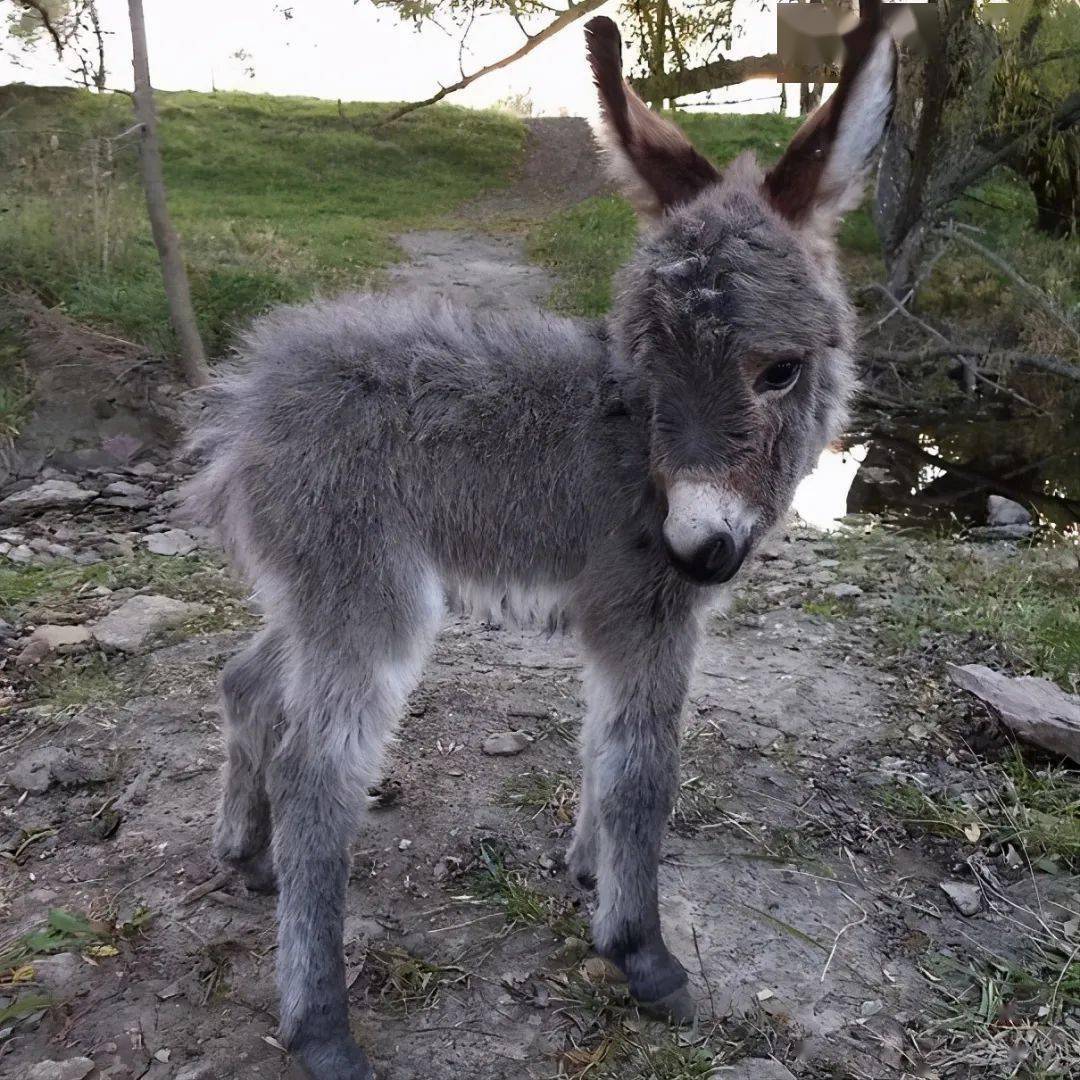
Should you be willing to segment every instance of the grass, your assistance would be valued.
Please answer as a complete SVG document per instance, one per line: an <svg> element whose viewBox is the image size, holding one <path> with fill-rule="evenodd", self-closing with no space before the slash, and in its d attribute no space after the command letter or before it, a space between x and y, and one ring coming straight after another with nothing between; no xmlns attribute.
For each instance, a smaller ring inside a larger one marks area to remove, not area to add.
<svg viewBox="0 0 1080 1080"><path fill-rule="evenodd" d="M506 182L523 152L524 126L508 114L438 106L381 129L372 127L392 106L377 104L338 104L314 99L226 93L159 93L158 98L170 209L183 241L200 325L211 354L224 350L236 325L273 303L304 298L319 288L361 287L400 255L391 238L395 231L436 224L459 202ZM6 133L0 136L0 209L0 248L6 252L4 278L29 285L50 304L61 304L72 317L158 348L172 348L159 269L140 197L133 140L113 138L131 127L130 104L120 96L12 85L0 90Z"/></svg>
<svg viewBox="0 0 1080 1080"><path fill-rule="evenodd" d="M28 417L30 404L29 381L21 357L21 343L14 329L0 320L0 452L19 435Z"/></svg>
<svg viewBox="0 0 1080 1080"><path fill-rule="evenodd" d="M1076 601L1076 561L1069 548L1060 547L1057 558L1040 548L1021 549L1013 558L980 557L949 539L920 538L917 543L897 543L879 529L866 533L850 533L837 538L837 554L843 564L842 576L874 592L885 578L889 580L890 604L875 614L875 628L882 642L896 654L918 648L927 633L945 634L970 643L994 648L1017 671L1048 676L1070 692L1080 687L1080 605Z"/></svg>
<svg viewBox="0 0 1080 1080"><path fill-rule="evenodd" d="M503 787L503 793L508 803L527 812L534 818L546 813L557 826L568 826L573 824L576 815L578 799L577 787L572 778L566 774L560 773L552 774L538 770L531 770L525 773L508 778Z"/></svg>
<svg viewBox="0 0 1080 1080"><path fill-rule="evenodd" d="M482 840L477 847L478 865L471 879L471 893L475 898L493 903L503 909L508 926L545 926L558 936L588 939L588 925L571 903L540 891L531 886L524 871L507 866L507 855L497 844Z"/></svg>
<svg viewBox="0 0 1080 1080"><path fill-rule="evenodd" d="M1033 767L1018 750L1005 762L980 767L986 785L960 799L930 794L913 784L899 785L888 794L887 804L908 824L934 834L954 839L970 849L993 847L1000 849L1015 848L1018 867L1035 867L1052 873L1080 870L1080 771L1058 766Z"/></svg>
<svg viewBox="0 0 1080 1080"><path fill-rule="evenodd" d="M393 1012L404 1015L430 1008L436 1004L442 992L452 986L467 986L469 973L462 967L434 963L415 956L402 948L389 946L368 949L364 961L369 973L371 991L377 995L381 1003Z"/></svg>
<svg viewBox="0 0 1080 1080"><path fill-rule="evenodd" d="M62 561L46 566L9 564L0 566L0 617L13 618L32 615L35 609L78 610L81 597L96 587L149 589L180 600L198 601L214 605L238 602L239 590L231 581L218 562L198 554L176 557L155 555L140 550L133 555L109 559L86 567Z"/></svg>
<svg viewBox="0 0 1080 1080"><path fill-rule="evenodd" d="M526 245L529 258L557 274L557 282L548 301L554 309L566 314L597 317L605 313L612 304L612 277L616 270L628 260L632 252L636 233L634 212L622 198L607 196L588 199L536 226L528 235Z"/></svg>

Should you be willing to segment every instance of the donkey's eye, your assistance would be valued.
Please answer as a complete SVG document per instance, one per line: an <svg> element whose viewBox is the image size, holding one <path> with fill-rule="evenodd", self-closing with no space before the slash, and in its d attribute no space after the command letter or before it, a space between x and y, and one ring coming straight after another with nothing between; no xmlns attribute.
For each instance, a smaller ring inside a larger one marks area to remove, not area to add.
<svg viewBox="0 0 1080 1080"><path fill-rule="evenodd" d="M779 391L789 389L798 379L802 369L802 361L794 356L777 361L764 370L758 378L755 389L760 393Z"/></svg>

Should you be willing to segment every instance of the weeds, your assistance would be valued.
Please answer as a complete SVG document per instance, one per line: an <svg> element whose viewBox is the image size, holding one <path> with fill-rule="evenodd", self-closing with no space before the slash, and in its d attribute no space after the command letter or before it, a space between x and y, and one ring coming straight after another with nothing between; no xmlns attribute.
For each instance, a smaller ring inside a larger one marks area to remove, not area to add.
<svg viewBox="0 0 1080 1080"><path fill-rule="evenodd" d="M1053 872L1080 869L1080 772L1060 766L1034 769L1026 761L1018 749L1004 764L983 766L984 789L966 794L964 799L931 795L913 784L898 786L885 798L887 803L904 821L927 831L976 846L991 846L1004 850L1013 847L1019 860L1017 865L1034 866Z"/></svg>
<svg viewBox="0 0 1080 1080"><path fill-rule="evenodd" d="M526 773L509 778L504 785L504 795L510 804L526 811L534 818L546 813L557 826L571 826L575 819L578 800L577 786L567 774L550 774L533 769Z"/></svg>
<svg viewBox="0 0 1080 1080"><path fill-rule="evenodd" d="M573 904L534 889L522 870L509 868L506 864L506 854L492 841L480 841L477 850L478 865L471 879L472 893L477 899L489 901L501 907L510 926L526 925L547 927L559 937L588 938L587 923L577 912Z"/></svg>
<svg viewBox="0 0 1080 1080"><path fill-rule="evenodd" d="M59 909L52 909L42 927L0 945L0 984L11 984L26 981L28 967L32 969L33 959L63 952L79 952L107 942L113 935L113 927L107 923L89 920Z"/></svg>
<svg viewBox="0 0 1080 1080"><path fill-rule="evenodd" d="M433 1007L444 989L454 986L468 987L468 972L462 967L429 962L397 947L371 948L366 953L365 966L370 970L371 990L378 995L380 1001L393 1011L404 1015Z"/></svg>
<svg viewBox="0 0 1080 1080"><path fill-rule="evenodd" d="M745 1052L739 1039L726 1037L717 1025L706 1031L674 1027L641 1016L623 986L595 982L579 971L550 977L547 982L554 1002L573 1009L575 1020L570 1047L559 1054L560 1074L572 1078L597 1077L606 1080L699 1080L723 1076L718 1067L734 1061Z"/></svg>
<svg viewBox="0 0 1080 1080"><path fill-rule="evenodd" d="M1068 691L1080 687L1080 606L1076 602L1076 561L1063 546L1056 557L1039 547L1021 551L1011 558L989 558L947 540L922 539L918 548L881 538L881 533L843 535L837 539L838 556L846 562L845 573L871 589L879 588L883 578L890 578L890 603L875 616L875 628L884 646L899 654L917 648L928 633L941 633L970 641L973 637L1001 650L1014 667L1050 676ZM865 556L877 556L872 564Z"/></svg>

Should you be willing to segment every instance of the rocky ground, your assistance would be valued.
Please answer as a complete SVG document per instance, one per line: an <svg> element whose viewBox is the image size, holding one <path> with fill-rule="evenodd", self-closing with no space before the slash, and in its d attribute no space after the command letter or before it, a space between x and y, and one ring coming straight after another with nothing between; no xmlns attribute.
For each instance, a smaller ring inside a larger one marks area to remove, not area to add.
<svg viewBox="0 0 1080 1080"><path fill-rule="evenodd" d="M687 710L683 783L660 870L664 927L702 1002L698 1026L680 1031L638 1015L608 968L589 954L586 925L592 897L573 888L558 868L576 808L575 738L584 708L574 641L448 619L354 849L345 934L354 1028L386 1080L606 1077L627 1080L1063 1076L1079 1061L1080 895L1063 840L1035 852L994 817L1009 746L987 711L944 679L942 658L988 659L986 642L927 635L913 649L884 631L904 589L928 564L917 539L817 533L794 526L757 561L730 614L711 620ZM208 538L172 522L179 474L156 449L130 436L83 457L26 464L0 491L0 916L0 1072L11 1077L206 1080L296 1076L275 1037L273 900L251 895L213 863L208 851L221 751L216 684L220 669L257 623ZM492 303L542 297L545 284L512 241L495 240L463 223L454 233L403 238L418 260L395 279L398 288L441 280L466 293L487 280ZM971 560L1022 558L1011 544L963 550ZM927 820L933 808L959 815L952 824Z"/></svg>

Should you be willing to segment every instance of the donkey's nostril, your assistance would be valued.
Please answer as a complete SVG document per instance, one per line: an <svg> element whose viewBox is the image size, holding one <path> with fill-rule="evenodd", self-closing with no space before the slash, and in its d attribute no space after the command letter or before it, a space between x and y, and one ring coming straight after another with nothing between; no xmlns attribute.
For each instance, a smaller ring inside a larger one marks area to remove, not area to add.
<svg viewBox="0 0 1080 1080"><path fill-rule="evenodd" d="M669 556L676 567L688 577L701 584L719 584L730 580L738 570L745 558L749 547L748 543L737 541L732 534L724 532L712 535L688 557L681 557L669 548Z"/></svg>

